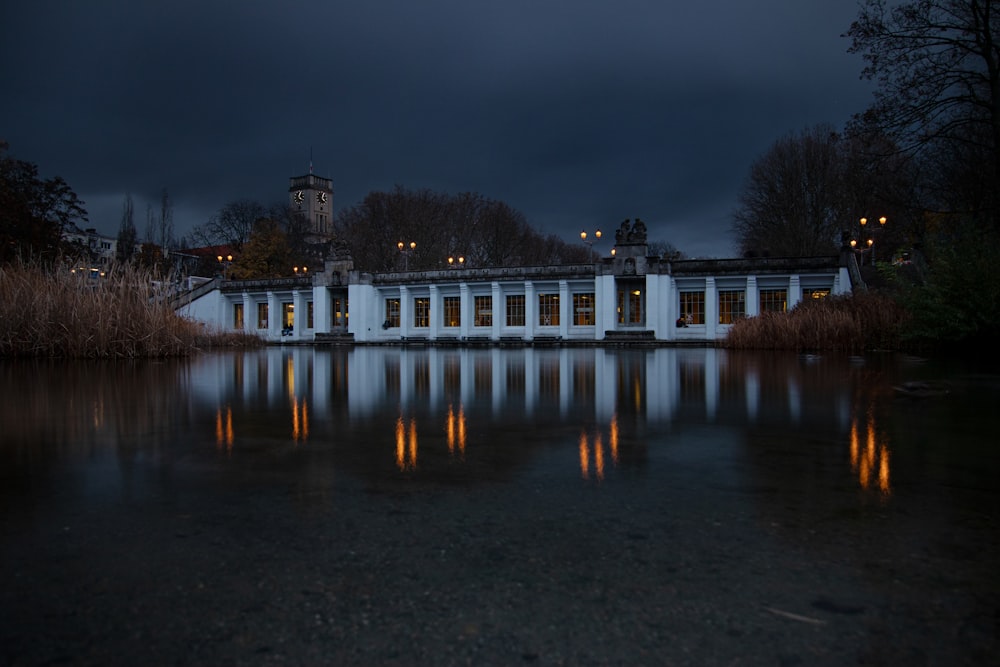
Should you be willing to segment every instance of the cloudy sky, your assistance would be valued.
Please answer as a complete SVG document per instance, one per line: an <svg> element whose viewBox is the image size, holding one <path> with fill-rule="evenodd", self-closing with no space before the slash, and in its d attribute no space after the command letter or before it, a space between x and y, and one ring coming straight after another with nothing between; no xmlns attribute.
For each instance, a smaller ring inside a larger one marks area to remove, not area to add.
<svg viewBox="0 0 1000 667"><path fill-rule="evenodd" d="M750 166L777 138L821 122L839 127L870 103L871 85L859 79L862 60L847 53L846 32L858 9L852 0L688 0L420 0L234 1L192 0L108 1L36 0L2 3L0 10L0 136L15 157L37 163L43 176L62 176L85 202L93 228L116 235L126 192L136 201L137 227L144 233L147 208L165 187L173 200L175 232L181 236L230 201L247 198L267 203L287 201L288 178L313 171L334 180L336 208L351 207L372 191L402 187L452 193L477 192L520 209L535 228L575 241L581 229L611 231L625 218L642 217L652 240L667 240L690 256L732 256L731 216Z"/></svg>

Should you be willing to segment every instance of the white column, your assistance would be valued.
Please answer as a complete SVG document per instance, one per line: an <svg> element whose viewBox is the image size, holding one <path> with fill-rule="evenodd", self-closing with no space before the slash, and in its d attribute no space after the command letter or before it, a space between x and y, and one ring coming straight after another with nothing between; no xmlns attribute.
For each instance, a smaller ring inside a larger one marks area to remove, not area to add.
<svg viewBox="0 0 1000 667"><path fill-rule="evenodd" d="M474 323L475 314L474 309L474 300L471 296L468 284L462 281L459 286L460 300L460 328L459 335L463 339L468 337Z"/></svg>
<svg viewBox="0 0 1000 667"><path fill-rule="evenodd" d="M254 305L249 293L245 290L242 294L242 299L244 314L243 328L245 331L252 332L256 327L256 312L254 312Z"/></svg>
<svg viewBox="0 0 1000 667"><path fill-rule="evenodd" d="M533 340L537 325L538 307L533 283L530 281L525 281L524 285L525 291L525 332L524 336L526 340Z"/></svg>
<svg viewBox="0 0 1000 667"><path fill-rule="evenodd" d="M429 285L429 305L430 309L429 318L429 329L428 333L431 340L438 337L441 331L444 312L443 314L442 299L437 285Z"/></svg>
<svg viewBox="0 0 1000 667"><path fill-rule="evenodd" d="M787 295L787 309L790 310L802 300L802 292L800 279L800 275L791 275L789 281L789 285Z"/></svg>
<svg viewBox="0 0 1000 667"><path fill-rule="evenodd" d="M714 277L707 277L705 287L705 310L706 340L715 340L717 337L717 331L719 316L718 291Z"/></svg>
<svg viewBox="0 0 1000 667"><path fill-rule="evenodd" d="M492 297L491 301L492 311L492 321L491 336L492 340L497 341L500 339L501 328L506 316L506 311L504 299L502 291L498 282L493 281L491 285L491 291Z"/></svg>
<svg viewBox="0 0 1000 667"><path fill-rule="evenodd" d="M746 293L746 315L749 317L760 315L759 309L760 305L759 292L755 275L747 276Z"/></svg>
<svg viewBox="0 0 1000 667"><path fill-rule="evenodd" d="M281 314L279 297L272 291L267 291L268 315L268 322L267 333L269 338L273 340L280 340L281 326Z"/></svg>
<svg viewBox="0 0 1000 667"><path fill-rule="evenodd" d="M314 286L312 290L314 323L314 333L326 333L330 332L332 328L331 321L331 301L329 292L326 286Z"/></svg>
<svg viewBox="0 0 1000 667"><path fill-rule="evenodd" d="M405 337L409 335L412 327L412 306L410 292L406 286L400 285L399 291L400 307L400 336Z"/></svg>
<svg viewBox="0 0 1000 667"><path fill-rule="evenodd" d="M307 302L301 290L293 290L293 326L293 339L298 340L303 340L307 338L306 328L308 323L307 312Z"/></svg>
<svg viewBox="0 0 1000 667"><path fill-rule="evenodd" d="M562 339L566 339L568 335L568 326L571 318L572 308L568 283L566 280L559 280L559 335Z"/></svg>

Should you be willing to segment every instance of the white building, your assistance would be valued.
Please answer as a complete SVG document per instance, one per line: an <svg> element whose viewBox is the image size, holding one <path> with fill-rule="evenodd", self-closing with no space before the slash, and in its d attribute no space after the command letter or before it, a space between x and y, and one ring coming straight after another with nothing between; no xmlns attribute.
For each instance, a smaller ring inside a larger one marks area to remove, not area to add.
<svg viewBox="0 0 1000 667"><path fill-rule="evenodd" d="M325 270L312 276L261 281L229 281L218 278L186 295L177 312L220 330L246 330L273 342L352 342L360 344L585 344L714 342L723 339L734 321L770 310L787 311L802 300L851 292L853 254L827 257L668 261L647 257L646 227L638 220L633 228L627 220L617 234L614 255L592 264L504 268L471 268L375 274L355 271L351 259L342 255L327 260Z"/></svg>

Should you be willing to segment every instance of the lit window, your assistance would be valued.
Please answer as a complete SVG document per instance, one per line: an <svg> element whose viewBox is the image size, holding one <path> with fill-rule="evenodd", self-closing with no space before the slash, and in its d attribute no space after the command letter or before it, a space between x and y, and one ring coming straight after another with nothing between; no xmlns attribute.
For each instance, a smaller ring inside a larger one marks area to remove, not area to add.
<svg viewBox="0 0 1000 667"><path fill-rule="evenodd" d="M785 289L764 289L760 291L760 312L783 312L787 310L787 293Z"/></svg>
<svg viewBox="0 0 1000 667"><path fill-rule="evenodd" d="M233 307L233 327L238 330L242 330L244 327L244 308L243 303L236 303Z"/></svg>
<svg viewBox="0 0 1000 667"><path fill-rule="evenodd" d="M395 327L400 327L400 299L385 299L385 318L384 328ZM339 313L339 308L337 312Z"/></svg>
<svg viewBox="0 0 1000 667"><path fill-rule="evenodd" d="M731 324L745 316L745 292L742 290L721 290L719 293L719 324Z"/></svg>
<svg viewBox="0 0 1000 667"><path fill-rule="evenodd" d="M257 303L257 329L268 329L268 303Z"/></svg>
<svg viewBox="0 0 1000 667"><path fill-rule="evenodd" d="M594 310L595 296L592 292L590 293L573 293L573 324L579 326L593 326L595 323L595 314Z"/></svg>
<svg viewBox="0 0 1000 667"><path fill-rule="evenodd" d="M691 291L685 292L681 291L679 295L679 314L684 317L689 325L701 325L705 324L704 314L705 308L705 295L704 291Z"/></svg>
<svg viewBox="0 0 1000 667"><path fill-rule="evenodd" d="M525 295L508 295L506 298L506 326L525 326Z"/></svg>
<svg viewBox="0 0 1000 667"><path fill-rule="evenodd" d="M460 297L455 297L452 296L443 298L443 327L459 327L461 324L461 301Z"/></svg>
<svg viewBox="0 0 1000 667"><path fill-rule="evenodd" d="M539 324L542 326L559 326L559 294L538 294L538 299L539 309L538 313L539 317Z"/></svg>
<svg viewBox="0 0 1000 667"><path fill-rule="evenodd" d="M474 300L475 313L474 326L479 327L492 327L492 296L476 296Z"/></svg>
<svg viewBox="0 0 1000 667"><path fill-rule="evenodd" d="M421 328L429 327L430 323L430 299L425 297L414 298L414 327Z"/></svg>

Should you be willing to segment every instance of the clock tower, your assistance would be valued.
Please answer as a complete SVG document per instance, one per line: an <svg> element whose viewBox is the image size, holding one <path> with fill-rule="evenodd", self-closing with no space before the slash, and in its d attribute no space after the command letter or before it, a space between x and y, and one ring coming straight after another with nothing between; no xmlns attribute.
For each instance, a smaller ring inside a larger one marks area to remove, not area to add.
<svg viewBox="0 0 1000 667"><path fill-rule="evenodd" d="M303 176L290 178L289 197L289 204L293 212L303 215L310 224L311 235L317 240L326 240L331 238L333 234L332 227L333 189L332 180L317 176L311 172Z"/></svg>

